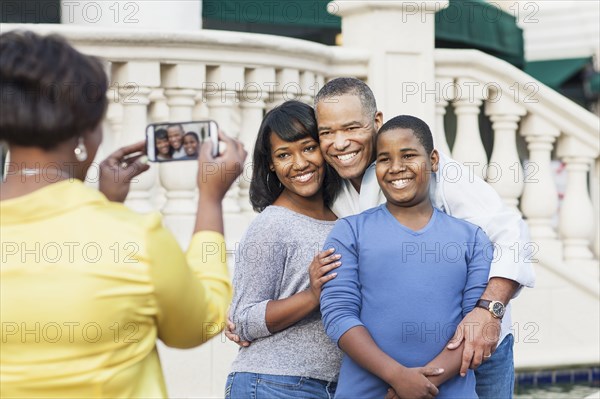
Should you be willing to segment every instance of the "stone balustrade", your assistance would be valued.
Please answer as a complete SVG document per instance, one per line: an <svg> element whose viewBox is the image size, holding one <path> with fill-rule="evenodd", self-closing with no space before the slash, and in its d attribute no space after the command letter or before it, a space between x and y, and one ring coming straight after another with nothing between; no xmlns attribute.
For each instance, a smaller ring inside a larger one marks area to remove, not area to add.
<svg viewBox="0 0 600 399"><path fill-rule="evenodd" d="M591 188L597 186L594 168L598 162L600 151L598 118L506 62L473 50L439 50L435 51L437 85L439 89L438 102L439 115L450 101L456 117L455 141L451 152L454 158L473 168L475 174L487 180L496 190L508 206L521 213L529 224L532 241L548 243L552 250L538 253L543 261L546 255L559 258L567 263L598 258L597 248L598 244L598 201ZM559 210L557 189L551 166L551 159L558 159L566 164L567 184ZM483 144L480 119L484 116L489 119L493 136L493 148L489 161ZM444 119L438 117L435 130L444 131ZM598 297L598 289L579 281L590 288L591 293ZM559 212L558 225L554 222Z"/></svg>

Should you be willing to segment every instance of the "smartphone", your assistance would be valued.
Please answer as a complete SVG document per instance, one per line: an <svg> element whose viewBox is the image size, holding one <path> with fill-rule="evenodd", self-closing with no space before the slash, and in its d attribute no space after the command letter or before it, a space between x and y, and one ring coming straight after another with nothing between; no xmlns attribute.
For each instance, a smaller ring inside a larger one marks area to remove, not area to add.
<svg viewBox="0 0 600 399"><path fill-rule="evenodd" d="M149 161L157 162L181 161L186 160L197 160L201 143L208 141L212 142L212 156L215 157L219 154L218 126L216 122L212 120L207 120L203 121L171 122L151 124L146 127L146 150Z"/></svg>

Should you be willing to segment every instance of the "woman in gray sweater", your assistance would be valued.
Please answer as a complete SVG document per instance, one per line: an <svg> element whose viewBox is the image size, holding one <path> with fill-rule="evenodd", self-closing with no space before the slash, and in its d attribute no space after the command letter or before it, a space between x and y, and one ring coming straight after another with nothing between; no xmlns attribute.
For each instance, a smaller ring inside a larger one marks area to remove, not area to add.
<svg viewBox="0 0 600 399"><path fill-rule="evenodd" d="M335 390L342 353L326 335L322 326L319 304L321 285L336 276L325 274L342 264L332 249L319 252L336 219L335 215L329 208L340 186L340 179L332 168L326 164L319 149L317 126L313 109L308 105L295 101L288 101L266 114L259 130L253 157L253 178L250 188L250 199L254 209L260 213L249 226L237 249L233 299L229 316L235 324L235 332L241 340L252 342L247 346L242 346L232 365L225 392L226 398L332 398Z"/></svg>

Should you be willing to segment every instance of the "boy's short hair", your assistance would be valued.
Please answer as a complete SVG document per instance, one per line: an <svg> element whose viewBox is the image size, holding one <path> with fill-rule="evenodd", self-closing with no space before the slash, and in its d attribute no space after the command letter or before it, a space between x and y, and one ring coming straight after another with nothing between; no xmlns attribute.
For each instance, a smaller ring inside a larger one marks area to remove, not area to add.
<svg viewBox="0 0 600 399"><path fill-rule="evenodd" d="M422 120L416 117L409 115L399 115L389 120L381 127L377 133L377 137L389 130L400 129L411 129L419 141L423 146L427 154L431 154L434 148L432 133L428 125Z"/></svg>
<svg viewBox="0 0 600 399"><path fill-rule="evenodd" d="M190 136L193 137L198 143L200 140L198 134L192 131L188 131L188 132L184 134L184 139L186 136Z"/></svg>

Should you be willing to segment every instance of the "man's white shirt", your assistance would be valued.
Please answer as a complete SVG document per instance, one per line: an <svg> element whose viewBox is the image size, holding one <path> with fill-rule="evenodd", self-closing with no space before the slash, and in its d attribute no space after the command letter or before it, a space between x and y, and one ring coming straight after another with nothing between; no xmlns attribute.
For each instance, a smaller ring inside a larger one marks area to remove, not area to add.
<svg viewBox="0 0 600 399"><path fill-rule="evenodd" d="M430 197L434 206L452 216L465 220L482 228L494 245L494 254L489 277L501 277L518 282L522 286L533 287L535 283L535 275L527 226L519 214L505 205L495 190L463 165L449 158L440 152L440 156L438 172L433 174L430 180ZM331 208L339 218L357 214L387 201L377 182L374 163L367 168L363 177L359 194L348 180L344 180L343 187ZM499 343L511 332L512 324L509 303L503 321ZM519 294L520 288L515 295Z"/></svg>
<svg viewBox="0 0 600 399"><path fill-rule="evenodd" d="M178 159L186 157L186 155L187 155L183 146L183 145L178 149L180 150L175 150L172 155L173 160L174 159Z"/></svg>

